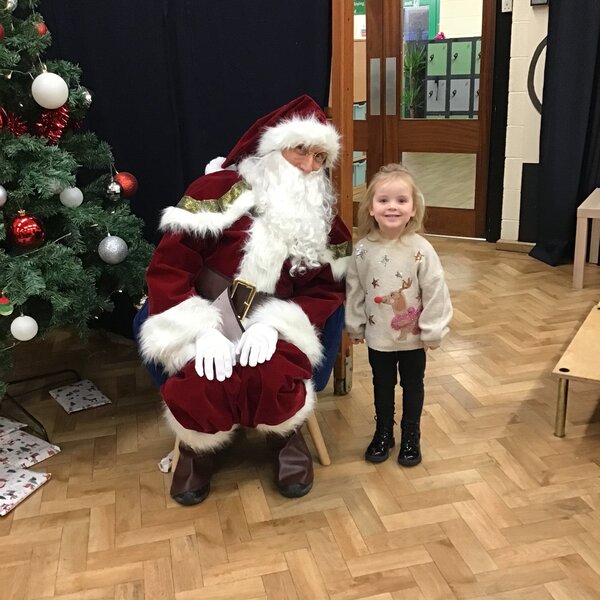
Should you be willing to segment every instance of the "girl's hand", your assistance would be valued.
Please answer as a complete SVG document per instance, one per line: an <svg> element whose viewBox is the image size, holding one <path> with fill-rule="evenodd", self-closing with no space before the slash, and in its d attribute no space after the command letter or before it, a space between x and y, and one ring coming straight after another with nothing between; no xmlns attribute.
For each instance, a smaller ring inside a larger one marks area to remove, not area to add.
<svg viewBox="0 0 600 600"><path fill-rule="evenodd" d="M439 345L432 345L425 343L424 345L424 349L426 352L430 349L433 350L439 348Z"/></svg>
<svg viewBox="0 0 600 600"><path fill-rule="evenodd" d="M350 339L353 345L355 345L360 344L364 342L364 338L360 337L350 337Z"/></svg>

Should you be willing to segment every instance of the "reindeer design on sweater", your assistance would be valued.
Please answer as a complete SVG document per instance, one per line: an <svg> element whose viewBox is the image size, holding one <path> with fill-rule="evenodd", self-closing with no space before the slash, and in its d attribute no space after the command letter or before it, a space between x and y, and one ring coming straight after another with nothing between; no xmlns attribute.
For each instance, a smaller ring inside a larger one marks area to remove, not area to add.
<svg viewBox="0 0 600 600"><path fill-rule="evenodd" d="M406 280L402 279L402 287L385 296L375 296L374 301L379 304L386 304L391 305L394 315L390 323L393 330L400 332L398 338L399 341L406 339L409 333L416 335L420 332L418 321L420 315L423 309L421 305L417 307L407 306L407 302L403 292L412 286L412 278Z"/></svg>

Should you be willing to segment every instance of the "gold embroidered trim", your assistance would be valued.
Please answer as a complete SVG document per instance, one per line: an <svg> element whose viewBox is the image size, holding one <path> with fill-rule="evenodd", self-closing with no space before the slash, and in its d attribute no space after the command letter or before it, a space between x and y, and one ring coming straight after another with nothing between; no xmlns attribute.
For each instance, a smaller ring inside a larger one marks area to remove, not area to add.
<svg viewBox="0 0 600 600"><path fill-rule="evenodd" d="M329 247L333 254L333 258L336 259L342 258L351 255L352 247L351 242L347 241L339 244L330 244Z"/></svg>
<svg viewBox="0 0 600 600"><path fill-rule="evenodd" d="M239 181L231 187L229 191L219 198L214 200L209 199L201 201L196 200L189 196L183 196L176 206L192 213L208 212L211 213L220 213L225 212L230 205L234 203L237 198L245 191L251 189L249 185L243 181Z"/></svg>

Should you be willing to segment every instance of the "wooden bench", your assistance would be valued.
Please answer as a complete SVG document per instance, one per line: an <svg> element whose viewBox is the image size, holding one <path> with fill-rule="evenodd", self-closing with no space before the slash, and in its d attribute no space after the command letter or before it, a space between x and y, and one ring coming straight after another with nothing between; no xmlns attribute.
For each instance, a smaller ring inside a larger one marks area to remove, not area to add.
<svg viewBox="0 0 600 600"><path fill-rule="evenodd" d="M594 306L577 332L555 367L552 373L559 378L554 435L564 438L569 380L589 382L600 382L600 303Z"/></svg>
<svg viewBox="0 0 600 600"><path fill-rule="evenodd" d="M600 243L600 188L596 188L588 197L577 209L577 216L576 233L572 287L578 289L583 288L584 268L586 261L588 230L588 219L592 219L592 231L590 243L590 262L597 263Z"/></svg>

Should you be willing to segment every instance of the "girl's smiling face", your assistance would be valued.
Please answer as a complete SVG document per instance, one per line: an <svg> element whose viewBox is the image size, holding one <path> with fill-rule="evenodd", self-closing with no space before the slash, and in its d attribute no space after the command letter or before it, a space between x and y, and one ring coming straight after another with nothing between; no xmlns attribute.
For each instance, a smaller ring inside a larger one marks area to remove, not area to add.
<svg viewBox="0 0 600 600"><path fill-rule="evenodd" d="M411 217L415 216L416 211L413 198L412 186L403 179L398 177L383 183L377 187L369 213L378 224L382 237L389 239L396 239L401 236Z"/></svg>

